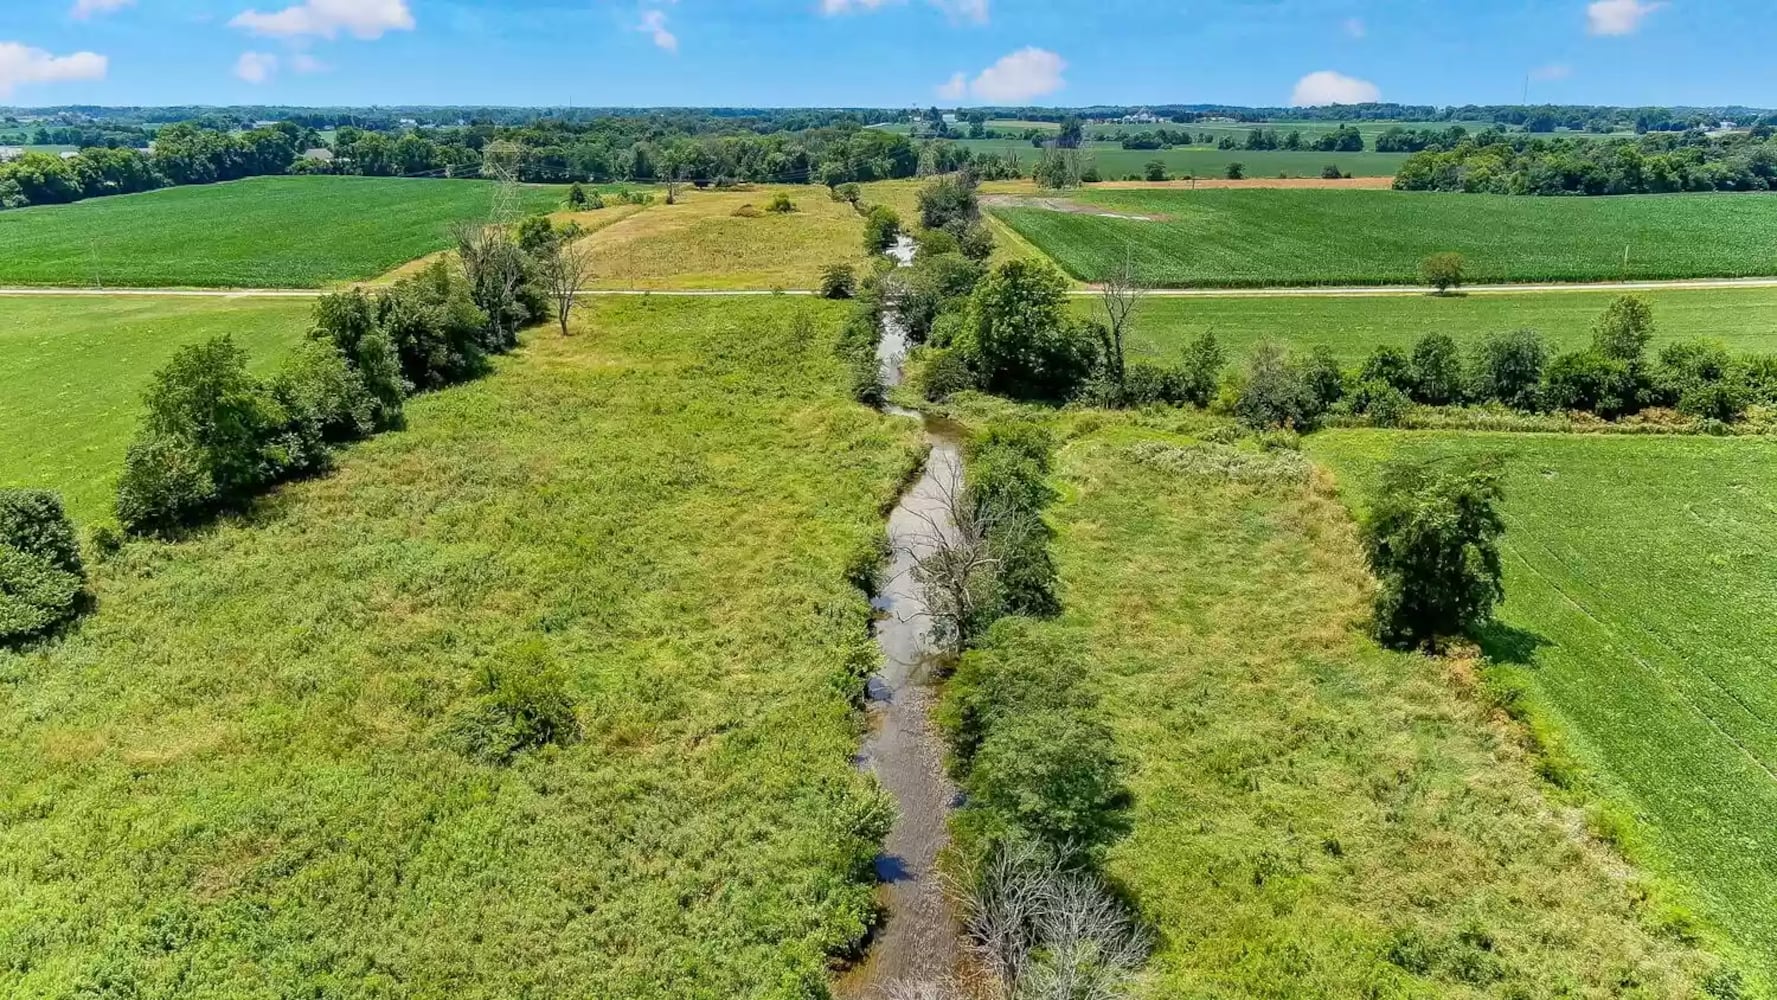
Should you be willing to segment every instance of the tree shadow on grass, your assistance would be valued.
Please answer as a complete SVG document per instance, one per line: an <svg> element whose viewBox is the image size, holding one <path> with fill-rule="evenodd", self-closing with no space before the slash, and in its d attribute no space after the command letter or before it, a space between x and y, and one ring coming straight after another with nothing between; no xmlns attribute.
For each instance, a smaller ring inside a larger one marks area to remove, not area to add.
<svg viewBox="0 0 1777 1000"><path fill-rule="evenodd" d="M1534 666L1536 652L1543 647L1554 644L1544 636L1495 620L1476 632L1474 638L1487 657L1495 663Z"/></svg>

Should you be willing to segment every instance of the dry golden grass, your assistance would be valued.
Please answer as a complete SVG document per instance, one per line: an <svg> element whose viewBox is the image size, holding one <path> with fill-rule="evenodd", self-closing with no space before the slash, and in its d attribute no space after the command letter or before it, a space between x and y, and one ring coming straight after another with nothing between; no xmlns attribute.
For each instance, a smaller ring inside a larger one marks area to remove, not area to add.
<svg viewBox="0 0 1777 1000"><path fill-rule="evenodd" d="M594 211L561 211L550 213L550 217L555 224L562 226L571 222L579 225L584 232L592 234L625 220L652 206L610 203L606 208ZM455 259L457 253L453 250L445 250L416 259L392 270L365 284L372 286L388 285L420 272L439 259Z"/></svg>
<svg viewBox="0 0 1777 1000"><path fill-rule="evenodd" d="M604 229L588 239L594 255L595 288L653 290L811 289L818 286L821 268L834 263L865 265L862 219L849 205L833 200L825 187L808 185L746 187L728 190L685 190L675 205L656 203L640 214ZM775 215L763 210L779 192L789 195L798 211ZM758 216L735 214L750 205Z"/></svg>

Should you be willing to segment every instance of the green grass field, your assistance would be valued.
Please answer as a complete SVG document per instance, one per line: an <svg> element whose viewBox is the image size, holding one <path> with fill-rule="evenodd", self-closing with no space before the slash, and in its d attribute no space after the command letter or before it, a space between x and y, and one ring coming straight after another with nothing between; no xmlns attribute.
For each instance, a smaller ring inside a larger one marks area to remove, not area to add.
<svg viewBox="0 0 1777 1000"><path fill-rule="evenodd" d="M1098 280L1132 252L1145 279L1164 286L1348 285L1418 283L1420 262L1430 254L1453 250L1466 255L1470 282L1580 281L1777 275L1777 199L1727 194L1565 198L1452 195L1382 191L1200 191L1088 190L1075 199L1112 212L1156 216L1165 221L1141 221L1027 208L1000 208L991 210L1081 280Z"/></svg>
<svg viewBox="0 0 1777 1000"><path fill-rule="evenodd" d="M249 352L254 366L268 372L307 330L313 303L297 300L244 300L41 298L0 298L0 429L0 485L52 489L62 495L72 516L84 525L108 521L117 476L140 415L140 397L151 375L181 346L226 333Z"/></svg>
<svg viewBox="0 0 1777 1000"><path fill-rule="evenodd" d="M1421 457L1493 452L1508 456L1505 628L1487 644L1509 682L1523 686L1571 739L1570 749L1639 820L1633 827L1650 862L1693 889L1699 911L1728 935L1766 977L1777 977L1777 796L1777 586L1777 444L1761 439L1666 439L1418 434L1338 430L1309 438L1310 451L1337 467L1349 497L1358 504L1379 460L1403 453Z"/></svg>
<svg viewBox="0 0 1777 1000"><path fill-rule="evenodd" d="M1187 412L1142 415L1091 413L1052 419L1064 441L1057 473L1065 500L1053 511L1065 613L1055 622L1027 624L999 637L1011 655L1061 657L1092 677L1128 764L1135 801L1132 836L1112 850L1108 869L1160 935L1144 996L1285 998L1694 997L1696 979L1713 961L1671 941L1632 900L1618 859L1552 806L1521 742L1450 665L1382 651L1360 633L1370 593L1349 514L1294 453L1229 462L1229 451L1199 444L1213 419Z"/></svg>
<svg viewBox="0 0 1777 1000"><path fill-rule="evenodd" d="M98 198L72 204L0 212L0 284L21 285L173 287L321 287L330 283L371 278L398 265L450 245L450 229L454 222L487 217L495 189L485 182L320 176L316 177L266 177L215 185L178 187L144 194ZM558 209L564 197L558 188L530 186L523 189L524 209Z"/></svg>
<svg viewBox="0 0 1777 1000"><path fill-rule="evenodd" d="M1409 348L1422 335L1433 332L1448 334L1465 346L1489 334L1527 327L1540 331L1557 350L1576 349L1590 343L1592 324L1618 293L1565 291L1557 292L1490 294L1459 297L1405 296L1218 298L1151 298L1142 304L1134 320L1132 346L1135 352L1171 361L1187 341L1211 330L1238 357L1260 339L1273 338L1304 349L1325 345L1346 363L1358 363L1378 344ZM1653 350L1672 340L1701 337L1720 340L1736 351L1777 353L1777 289L1673 290L1638 293L1654 306L1656 334ZM1087 315L1098 309L1094 300L1076 301L1076 309Z"/></svg>
<svg viewBox="0 0 1777 1000"><path fill-rule="evenodd" d="M1142 176L1149 161L1161 160L1175 179L1189 175L1201 178L1224 178L1229 163L1243 163L1248 178L1276 177L1280 176L1320 178L1323 168L1331 164L1356 177L1393 177L1407 154L1375 153L1345 153L1223 150L1207 147L1177 148L1166 150L1126 150L1116 143L1088 142L1083 148L1084 156L1097 167L1104 180L1121 180L1130 175ZM1028 142L1016 140L957 140L956 144L978 152L1015 155L1028 173L1041 153Z"/></svg>
<svg viewBox="0 0 1777 1000"><path fill-rule="evenodd" d="M823 302L759 299L598 302L572 339L539 334L486 379L412 401L408 429L353 447L332 476L283 488L253 514L175 546L136 542L95 571L97 610L64 642L0 662L0 996L133 996L258 998L778 997L819 995L829 954L858 940L872 904L866 870L877 845L854 835L874 801L850 763L860 737L858 655L870 650L868 605L846 572L873 540L910 459L916 426L854 405L831 347L842 311ZM538 643L565 673L584 739L495 767L461 758L441 737L481 667Z"/></svg>

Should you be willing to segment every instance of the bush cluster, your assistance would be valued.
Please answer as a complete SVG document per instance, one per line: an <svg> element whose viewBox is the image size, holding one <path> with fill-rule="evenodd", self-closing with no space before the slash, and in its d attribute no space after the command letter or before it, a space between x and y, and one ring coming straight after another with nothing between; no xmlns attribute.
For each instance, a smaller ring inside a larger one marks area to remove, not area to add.
<svg viewBox="0 0 1777 1000"><path fill-rule="evenodd" d="M507 764L521 754L551 746L567 746L578 741L582 732L562 674L540 641L523 644L510 655L484 665L476 677L472 699L452 716L446 728L446 743L465 757L493 764Z"/></svg>
<svg viewBox="0 0 1777 1000"><path fill-rule="evenodd" d="M36 490L0 489L0 645L7 645L38 636L75 617L85 585L84 566L74 528L56 494Z"/></svg>
<svg viewBox="0 0 1777 1000"><path fill-rule="evenodd" d="M508 335L493 324L463 277L441 262L375 296L357 290L324 297L316 305L312 333L267 380L250 374L246 354L226 336L182 348L153 378L144 398L145 416L127 456L115 506L120 523L133 534L165 534L195 524L219 510L239 507L267 485L328 469L336 446L400 424L407 395L472 378L486 370L488 356L511 347Z"/></svg>

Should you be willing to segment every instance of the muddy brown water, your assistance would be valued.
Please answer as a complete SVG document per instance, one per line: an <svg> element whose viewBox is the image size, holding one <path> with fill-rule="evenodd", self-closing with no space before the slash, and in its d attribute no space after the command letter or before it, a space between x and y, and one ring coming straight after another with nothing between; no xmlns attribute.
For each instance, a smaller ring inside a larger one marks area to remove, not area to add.
<svg viewBox="0 0 1777 1000"><path fill-rule="evenodd" d="M944 770L945 744L932 719L943 660L931 637L931 623L914 567L935 543L934 531L950 531L944 498L959 488L963 474L959 429L910 410L888 406L890 414L922 420L930 454L922 474L892 512L887 529L893 553L876 600L875 636L882 653L882 667L868 682L869 731L858 764L873 773L897 804L898 814L876 863L886 918L875 934L866 958L839 982L837 993L848 1000L879 1000L896 986L939 983L957 974L962 957L961 934L957 911L944 886L937 862L948 843L948 820L959 793ZM899 385L908 341L892 312L886 318L878 355L886 385ZM891 253L904 265L912 260L912 243L904 239Z"/></svg>

